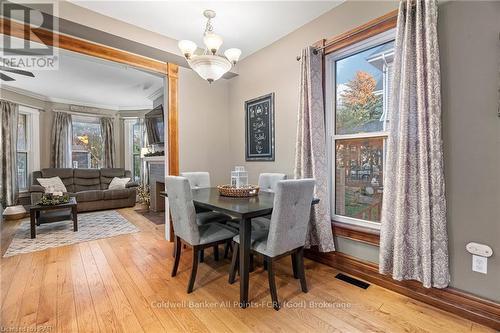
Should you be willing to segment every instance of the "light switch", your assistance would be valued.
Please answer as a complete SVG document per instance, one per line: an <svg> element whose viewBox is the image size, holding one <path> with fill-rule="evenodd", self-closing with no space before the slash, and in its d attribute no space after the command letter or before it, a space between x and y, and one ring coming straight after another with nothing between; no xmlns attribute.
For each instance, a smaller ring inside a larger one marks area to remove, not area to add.
<svg viewBox="0 0 500 333"><path fill-rule="evenodd" d="M487 274L487 258L482 256L473 255L472 258L472 269L473 271L485 274Z"/></svg>

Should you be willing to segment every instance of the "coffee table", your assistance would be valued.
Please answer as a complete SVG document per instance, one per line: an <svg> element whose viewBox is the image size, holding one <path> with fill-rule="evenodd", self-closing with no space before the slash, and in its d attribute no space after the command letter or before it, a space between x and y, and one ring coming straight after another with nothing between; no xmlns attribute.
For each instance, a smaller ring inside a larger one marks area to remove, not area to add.
<svg viewBox="0 0 500 333"><path fill-rule="evenodd" d="M78 231L77 218L77 203L76 198L71 197L68 203L61 204L57 205L34 205L30 207L31 233L31 239L36 238L36 226L40 226L42 224L62 221L67 220L73 220L73 228L74 232Z"/></svg>

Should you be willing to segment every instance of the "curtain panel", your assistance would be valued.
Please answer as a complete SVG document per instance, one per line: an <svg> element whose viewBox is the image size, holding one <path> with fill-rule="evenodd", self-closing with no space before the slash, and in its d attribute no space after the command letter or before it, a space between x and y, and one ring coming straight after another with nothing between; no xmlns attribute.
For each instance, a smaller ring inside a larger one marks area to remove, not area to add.
<svg viewBox="0 0 500 333"><path fill-rule="evenodd" d="M54 112L54 117L51 136L51 167L56 168L72 168L72 118L70 114L63 112Z"/></svg>
<svg viewBox="0 0 500 333"><path fill-rule="evenodd" d="M320 252L329 252L335 250L331 222L328 177L328 163L326 149L326 139L322 77L323 73L322 62L323 57L321 53L314 54L314 47L307 47L302 51L301 60L301 70L299 92L298 123L297 128L295 167L295 178L314 178L316 182L314 193L315 197L320 199L320 203L312 207L308 236L306 242L306 247L317 246Z"/></svg>
<svg viewBox="0 0 500 333"><path fill-rule="evenodd" d="M400 2L395 49L392 113L390 119L390 134L388 139L380 243L380 272L391 275L395 280L418 280L426 287L445 288L450 282L448 263L448 246L441 124L440 70L437 31L437 2L433 0L415 0Z"/></svg>
<svg viewBox="0 0 500 333"><path fill-rule="evenodd" d="M17 140L18 122L19 110L18 105L4 100L0 100L0 119L1 123L0 128L0 185L1 191L0 196L0 200L3 207L15 205L17 204L18 197L17 158Z"/></svg>
<svg viewBox="0 0 500 333"><path fill-rule="evenodd" d="M100 119L101 133L102 138L103 142L103 153L102 162L103 160L102 166L106 168L113 168L115 165L115 149L114 126L114 119L112 118L104 117Z"/></svg>

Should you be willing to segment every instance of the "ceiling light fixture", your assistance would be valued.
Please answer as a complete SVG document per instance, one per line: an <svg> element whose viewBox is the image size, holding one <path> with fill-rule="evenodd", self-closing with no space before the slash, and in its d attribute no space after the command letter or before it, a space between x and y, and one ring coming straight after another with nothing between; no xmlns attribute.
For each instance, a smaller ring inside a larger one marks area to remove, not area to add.
<svg viewBox="0 0 500 333"><path fill-rule="evenodd" d="M182 40L178 42L178 46L184 56L193 70L210 83L219 79L235 65L241 55L241 49L233 48L228 49L224 52L224 56L218 55L218 51L223 43L222 37L214 33L211 20L217 15L214 10L206 10L202 13L207 19L203 40L205 45L205 49L202 55L196 55L197 44L188 40Z"/></svg>

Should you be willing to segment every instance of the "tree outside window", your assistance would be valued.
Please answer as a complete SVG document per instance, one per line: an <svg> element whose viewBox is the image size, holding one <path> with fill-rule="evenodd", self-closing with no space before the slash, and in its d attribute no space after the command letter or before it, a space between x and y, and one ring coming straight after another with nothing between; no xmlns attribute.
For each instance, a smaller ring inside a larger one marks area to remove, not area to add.
<svg viewBox="0 0 500 333"><path fill-rule="evenodd" d="M99 118L95 117L77 116L72 116L72 130L73 134L72 151L73 168L100 168L102 164L103 142L102 143L101 128Z"/></svg>

